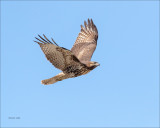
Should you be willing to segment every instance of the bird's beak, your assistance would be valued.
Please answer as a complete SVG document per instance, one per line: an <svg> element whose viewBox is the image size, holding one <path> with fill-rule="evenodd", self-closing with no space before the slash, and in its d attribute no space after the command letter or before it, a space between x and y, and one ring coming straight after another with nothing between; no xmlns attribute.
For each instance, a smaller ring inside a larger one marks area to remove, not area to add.
<svg viewBox="0 0 160 128"><path fill-rule="evenodd" d="M100 64L98 63L96 63L96 66L100 66Z"/></svg>

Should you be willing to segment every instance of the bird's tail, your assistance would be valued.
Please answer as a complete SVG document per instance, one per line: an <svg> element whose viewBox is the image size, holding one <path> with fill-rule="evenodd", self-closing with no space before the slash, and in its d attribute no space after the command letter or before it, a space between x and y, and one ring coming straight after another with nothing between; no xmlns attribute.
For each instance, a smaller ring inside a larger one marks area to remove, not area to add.
<svg viewBox="0 0 160 128"><path fill-rule="evenodd" d="M67 79L68 78L67 75L66 75L62 72L57 75L51 78L40 81L42 82L40 83L46 85L53 84L64 79Z"/></svg>

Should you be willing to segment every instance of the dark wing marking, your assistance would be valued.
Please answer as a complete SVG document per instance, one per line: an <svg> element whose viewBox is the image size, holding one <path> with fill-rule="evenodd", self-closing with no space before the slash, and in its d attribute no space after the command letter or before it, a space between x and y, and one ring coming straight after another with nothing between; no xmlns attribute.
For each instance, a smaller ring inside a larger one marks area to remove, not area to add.
<svg viewBox="0 0 160 128"><path fill-rule="evenodd" d="M43 38L39 35L37 35L41 38L40 39L35 37L38 41L34 41L39 44L47 59L57 68L63 71L66 67L66 66L71 65L75 65L79 63L78 61L75 61L75 57L76 58L71 51L64 48L62 48L58 46L57 45L55 42L52 43L44 34L43 36L45 37ZM52 44L55 43L56 45Z"/></svg>
<svg viewBox="0 0 160 128"><path fill-rule="evenodd" d="M95 25L92 20L93 19L89 20L88 18L88 25L85 20L84 22L84 26L85 26L84 28L81 24L81 31L78 36L71 50L78 59L83 63L87 63L91 58L96 48L98 36L98 31Z"/></svg>

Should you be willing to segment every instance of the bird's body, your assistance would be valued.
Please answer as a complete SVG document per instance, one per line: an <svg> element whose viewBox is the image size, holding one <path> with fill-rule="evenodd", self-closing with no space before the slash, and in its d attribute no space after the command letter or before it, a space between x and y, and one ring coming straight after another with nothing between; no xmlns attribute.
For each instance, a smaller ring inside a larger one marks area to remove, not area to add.
<svg viewBox="0 0 160 128"><path fill-rule="evenodd" d="M82 25L81 27L81 31L78 36L76 41L71 50L65 49L67 48L60 47L56 44L54 40L52 38L52 43L44 34L44 38L43 38L40 36L39 35L40 39L36 38L39 41L34 41L37 42L39 44L47 59L57 68L61 70L62 70L62 72L55 76L49 79L43 80L40 82L45 85L56 83L55 82L63 80L63 79L72 78L87 74L88 73L99 65L97 62L94 62L90 61L90 60L95 49L97 44L98 32L96 27L91 18L91 22L89 19L88 22L88 26L85 21L85 27L84 29Z"/></svg>

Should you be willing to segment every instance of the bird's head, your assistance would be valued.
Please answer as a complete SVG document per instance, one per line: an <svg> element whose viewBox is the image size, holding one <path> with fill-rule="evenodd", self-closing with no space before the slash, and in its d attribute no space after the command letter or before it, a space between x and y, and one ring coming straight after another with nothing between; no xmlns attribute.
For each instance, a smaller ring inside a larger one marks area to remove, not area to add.
<svg viewBox="0 0 160 128"><path fill-rule="evenodd" d="M101 65L97 62L91 61L86 65L92 70L98 66Z"/></svg>

